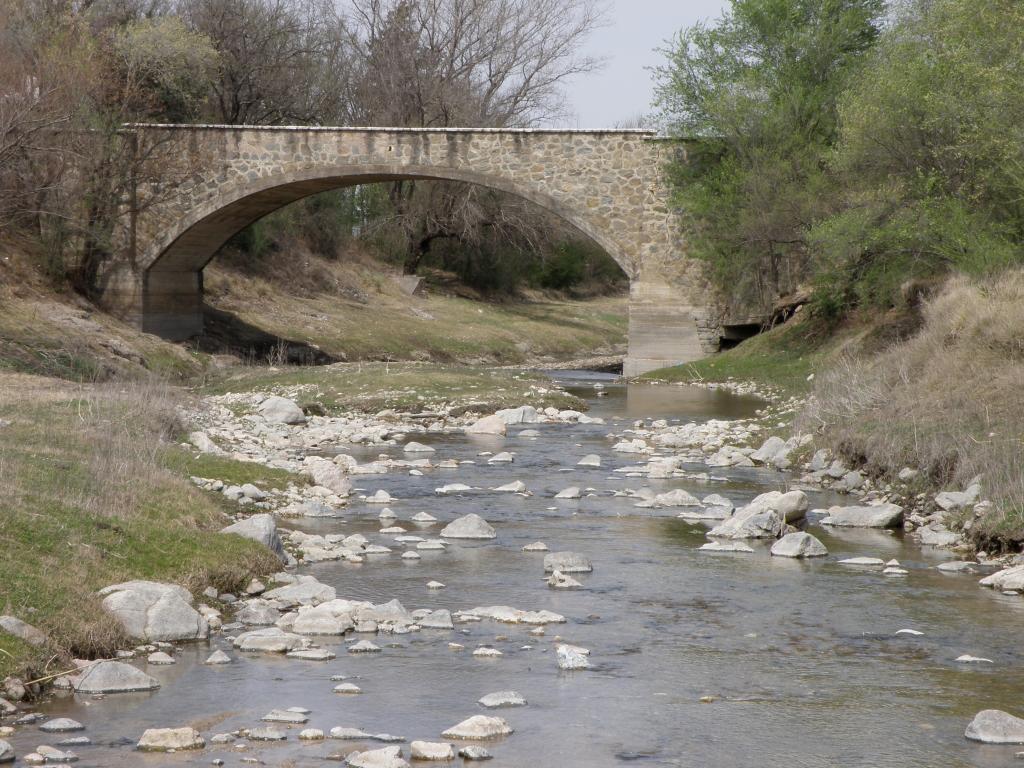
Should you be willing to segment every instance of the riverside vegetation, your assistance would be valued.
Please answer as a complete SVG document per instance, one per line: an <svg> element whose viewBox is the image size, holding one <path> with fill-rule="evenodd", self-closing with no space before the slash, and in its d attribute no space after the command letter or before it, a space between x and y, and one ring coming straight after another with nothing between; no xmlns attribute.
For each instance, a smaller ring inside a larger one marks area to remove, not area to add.
<svg viewBox="0 0 1024 768"><path fill-rule="evenodd" d="M673 168L677 200L688 221L694 255L705 260L725 299L727 316L732 307L759 306L767 316L779 302L805 303L796 320L712 358L657 377L700 380L757 379L808 397L796 428L814 435L816 443L884 483L909 466L919 469L917 493L962 488L979 474L990 504L974 515L951 514L947 522L981 550L1017 552L1024 541L1024 495L1020 481L1021 439L1017 384L1021 378L1019 294L1024 256L1021 102L1015 95L1024 85L1022 8L1015 2L993 2L977 8L950 0L885 4L876 0L771 3L734 2L720 20L683 31L671 45L659 74L662 115L676 133L694 139L689 162Z"/></svg>

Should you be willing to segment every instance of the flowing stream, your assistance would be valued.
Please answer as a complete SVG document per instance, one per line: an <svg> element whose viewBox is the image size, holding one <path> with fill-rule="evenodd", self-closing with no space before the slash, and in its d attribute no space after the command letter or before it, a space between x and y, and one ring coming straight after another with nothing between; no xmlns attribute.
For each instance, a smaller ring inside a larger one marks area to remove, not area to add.
<svg viewBox="0 0 1024 768"><path fill-rule="evenodd" d="M607 435L642 417L684 421L751 416L761 401L697 388L621 385L599 374L558 375L592 404L590 414L607 419L607 425L522 425L503 438L436 437L434 457L475 460L457 470L356 477L367 494L382 487L399 500L390 506L410 533L433 532L456 516L477 511L497 529L498 539L481 543L452 542L445 551L424 551L418 562L399 559L400 547L378 532L380 507L353 500L343 520L284 521L282 525L317 533L360 533L397 551L361 564L330 562L302 568L347 597L380 603L396 597L407 609L503 605L562 613L569 621L532 637L529 627L483 622L374 639L382 653L353 655L344 652L352 637L317 639L339 654L334 661L314 662L236 653L221 634L201 645L181 645L176 666L147 668L164 686L155 693L59 698L42 708L47 715L72 717L84 723L93 746L73 747L83 766L114 766L241 765L254 756L265 765L320 766L354 750L384 745L347 741L299 742L296 727L280 745L209 746L197 753L142 755L132 748L145 728L193 725L206 735L255 726L270 709L299 706L311 709L309 727L350 726L436 742L447 728L476 713L505 717L516 733L489 745L495 768L589 768L629 764L730 768L734 766L946 766L1011 766L1018 748L983 746L963 739L964 728L978 709L999 708L1020 714L1024 669L1019 657L1024 600L980 588L977 574L944 574L933 567L951 554L916 546L897 533L825 529L811 521L810 529L829 549L830 556L807 562L770 557L765 543L748 555L699 553L707 526L676 519L677 509L641 509L608 491L647 486L659 492L683 487L699 497L719 492L739 505L762 491L781 488L789 477L763 469L711 470L726 481L651 480L611 473L639 457L613 453ZM580 551L595 563L579 591L552 590L543 582L542 554L520 551L538 539L554 550ZM492 488L520 478L534 495L489 494L439 497L432 490L451 481ZM554 637L591 649L591 671L558 671ZM910 575L896 578L836 563L856 555L899 559ZM475 702L486 693L512 689L529 700L526 707L488 711ZM28 727L11 739L20 755L57 739ZM334 695L331 677L342 673L363 689L362 695ZM597 492L578 501L554 501L553 494L571 484ZM215 647L224 648L236 661L219 668L201 664ZM479 452L515 451L513 464L488 465ZM420 510L437 516L441 523L421 530L407 521ZM504 656L476 659L470 652L480 644L494 645ZM835 495L810 492L812 508L837 503ZM589 452L602 456L601 469L574 466ZM992 659L992 664L956 663L962 653ZM377 457L379 449L353 451L361 462ZM538 439L515 437L526 426L540 430ZM594 381L604 381L606 397L595 398ZM430 579L448 585L441 591L427 590ZM922 634L896 635L904 627Z"/></svg>

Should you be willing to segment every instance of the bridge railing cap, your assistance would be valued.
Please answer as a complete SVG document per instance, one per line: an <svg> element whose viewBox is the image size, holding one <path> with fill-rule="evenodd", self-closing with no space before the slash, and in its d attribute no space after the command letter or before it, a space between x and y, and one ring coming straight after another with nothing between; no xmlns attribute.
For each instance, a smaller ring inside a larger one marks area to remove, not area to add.
<svg viewBox="0 0 1024 768"><path fill-rule="evenodd" d="M128 123L122 127L129 130L145 129L178 130L264 131L269 132L349 132L463 134L475 133L494 134L518 134L522 135L541 134L563 135L588 134L621 134L652 138L657 136L657 132L652 130L631 128L600 128L578 129L537 128L427 127L328 126L278 126L256 125L206 124Z"/></svg>

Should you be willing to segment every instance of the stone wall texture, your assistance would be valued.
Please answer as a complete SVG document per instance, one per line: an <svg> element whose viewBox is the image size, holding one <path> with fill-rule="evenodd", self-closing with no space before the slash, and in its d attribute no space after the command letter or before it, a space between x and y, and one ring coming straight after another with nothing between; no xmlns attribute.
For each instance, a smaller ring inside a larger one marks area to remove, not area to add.
<svg viewBox="0 0 1024 768"><path fill-rule="evenodd" d="M302 197L342 186L407 178L449 180L478 184L523 197L555 213L602 246L631 280L629 374L701 357L717 345L717 330L709 315L710 293L698 263L689 258L662 177L662 167L679 146L642 131L578 131L459 129L268 128L217 126L133 126L139 147L164 157L168 168L158 184L140 185L136 192L138 214L126 217L121 239L125 257L108 279L108 304L147 330L171 338L186 338L202 329L202 269L230 237L255 220Z"/></svg>

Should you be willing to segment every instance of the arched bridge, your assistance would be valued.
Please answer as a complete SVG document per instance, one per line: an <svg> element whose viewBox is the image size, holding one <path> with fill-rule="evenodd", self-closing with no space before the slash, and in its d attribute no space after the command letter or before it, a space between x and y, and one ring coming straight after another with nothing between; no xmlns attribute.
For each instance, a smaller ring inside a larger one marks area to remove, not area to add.
<svg viewBox="0 0 1024 768"><path fill-rule="evenodd" d="M717 329L710 327L704 305L707 291L698 265L689 258L669 206L661 170L674 146L643 130L432 129L138 125L127 128L137 151L164 158L166 167L149 182L139 181L116 241L124 255L104 277L104 303L149 332L180 341L202 331L202 270L229 237L270 212L306 196L338 187L399 179L451 180L482 185L525 198L560 216L603 247L628 275L631 284L627 375L705 356L717 341Z"/></svg>

